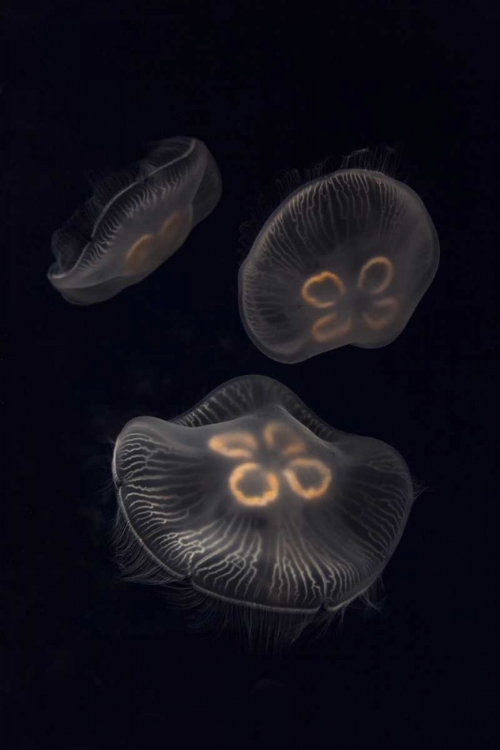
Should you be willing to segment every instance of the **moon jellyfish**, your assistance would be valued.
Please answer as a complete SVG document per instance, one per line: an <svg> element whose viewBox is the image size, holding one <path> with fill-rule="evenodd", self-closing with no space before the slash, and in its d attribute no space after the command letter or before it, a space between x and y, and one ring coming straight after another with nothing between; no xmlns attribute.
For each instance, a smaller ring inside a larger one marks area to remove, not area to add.
<svg viewBox="0 0 500 750"><path fill-rule="evenodd" d="M370 589L390 559L402 535L414 498L411 478L405 462L395 449L380 440L340 432L319 419L288 388L269 378L253 375L234 379L220 386L190 411L169 422L153 417L136 418L126 424L115 442L112 470L118 503L115 535L119 561L127 578L172 587L176 581L204 624L229 623L246 628L251 640L263 638L274 646L294 640L309 623L333 615Z"/></svg>
<svg viewBox="0 0 500 750"><path fill-rule="evenodd" d="M296 190L283 201L262 227L239 273L239 297L241 318L251 340L265 354L275 360L286 363L299 362L325 351L349 344L365 348L377 348L389 344L401 333L434 277L439 263L439 240L432 220L418 195L406 185L378 171L351 167L311 180Z"/></svg>
<svg viewBox="0 0 500 750"><path fill-rule="evenodd" d="M221 180L218 168L207 147L195 138L177 137L162 141L144 158L121 173L112 176L97 185L91 198L52 236L52 249L56 259L48 273L49 280L68 302L79 305L89 305L109 299L126 287L140 282L180 248L195 225L205 218L215 207L221 196Z"/></svg>

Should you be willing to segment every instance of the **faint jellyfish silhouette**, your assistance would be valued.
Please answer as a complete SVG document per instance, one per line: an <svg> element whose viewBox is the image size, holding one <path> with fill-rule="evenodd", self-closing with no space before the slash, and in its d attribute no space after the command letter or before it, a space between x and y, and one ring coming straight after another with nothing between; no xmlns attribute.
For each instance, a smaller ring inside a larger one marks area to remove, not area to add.
<svg viewBox="0 0 500 750"><path fill-rule="evenodd" d="M335 430L313 414L288 388L269 378L253 375L234 379L218 387L194 408L169 423L153 417L139 417L127 423L117 438L111 465L118 503L116 530L117 557L126 576L143 583L170 584L181 581L181 599L195 605L202 625L229 624L245 628L250 640L275 646L293 641L310 622L324 622L370 589L391 557L402 535L414 498L411 476L403 459L392 447L376 439L352 435Z"/></svg>
<svg viewBox="0 0 500 750"><path fill-rule="evenodd" d="M439 263L439 240L433 223L419 196L406 185L379 171L358 167L352 167L310 180L291 193L271 215L258 234L239 272L239 297L241 318L251 340L266 355L280 362L291 363L302 361L324 351L350 344L365 348L377 348L389 344L401 333L434 277Z"/></svg>
<svg viewBox="0 0 500 750"><path fill-rule="evenodd" d="M195 138L177 137L159 142L147 156L123 172L112 176L97 185L91 198L52 236L52 248L56 260L47 273L49 280L68 302L80 305L89 305L109 299L126 287L137 283L154 271L183 244L193 227L211 213L220 199L221 191L221 179L217 165L205 144Z"/></svg>

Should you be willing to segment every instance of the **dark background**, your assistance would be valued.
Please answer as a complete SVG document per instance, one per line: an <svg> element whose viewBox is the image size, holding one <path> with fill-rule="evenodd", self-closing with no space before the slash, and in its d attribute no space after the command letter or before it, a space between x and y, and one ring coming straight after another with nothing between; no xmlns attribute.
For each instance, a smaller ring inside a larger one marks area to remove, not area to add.
<svg viewBox="0 0 500 750"><path fill-rule="evenodd" d="M89 5L12 2L2 10L1 169L7 311L3 329L7 379L2 397L7 448L3 476L2 630L0 679L5 750L89 750L203 746L396 748L497 747L498 667L496 641L498 594L498 367L499 357L495 183L497 81L495 68L498 10L489 2L237 2ZM323 639L304 638L280 655L245 652L226 635L216 640L185 631L182 618L166 606L153 589L120 582L108 540L115 499L109 485L112 442L126 420L141 413L170 418L196 403L208 391L236 375L255 372L278 378L335 428L385 439L402 453L425 493L416 502L402 542L384 574L379 613L356 606ZM382 144L398 148L402 175L421 196L436 224L441 243L441 264L435 280L402 335L387 348L370 351L347 347L289 367L264 358L244 335L237 308L237 271L244 254L239 233L277 177L330 156L333 169L353 150ZM51 234L89 193L89 178L142 157L150 141L176 135L195 135L206 142L220 165L224 196L213 214L197 227L183 248L148 279L108 302L83 309L66 304L47 281Z"/></svg>

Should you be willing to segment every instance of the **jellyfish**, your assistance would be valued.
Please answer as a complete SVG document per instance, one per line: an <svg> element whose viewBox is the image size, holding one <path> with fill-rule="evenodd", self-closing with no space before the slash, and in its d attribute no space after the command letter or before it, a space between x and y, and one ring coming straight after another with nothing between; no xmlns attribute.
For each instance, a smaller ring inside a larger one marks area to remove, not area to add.
<svg viewBox="0 0 500 750"><path fill-rule="evenodd" d="M137 283L149 275L182 246L194 226L210 214L220 200L222 179L214 159L204 143L194 138L176 137L159 142L147 156L120 174L113 175L97 185L91 198L52 236L52 249L56 259L48 273L49 280L68 302L79 305L89 305L109 299L126 287Z"/></svg>
<svg viewBox="0 0 500 750"><path fill-rule="evenodd" d="M411 188L382 172L363 168L347 168L310 180L291 193L271 215L258 234L239 272L239 302L242 322L251 340L266 356L283 363L299 362L328 350L351 344L365 349L386 346L399 336L434 277L439 261L439 241L433 222L421 200Z"/></svg>
<svg viewBox="0 0 500 750"><path fill-rule="evenodd" d="M218 387L192 409L169 422L153 417L138 417L124 425L113 450L112 471L117 497L116 533L117 557L126 577L171 588L175 582L181 585L183 601L189 601L200 614L200 625L237 623L248 636L275 646L295 640L309 623L331 617L371 590L392 555L402 535L415 496L407 464L395 449L380 440L341 432L322 421L285 386L267 377L251 375L237 378Z"/></svg>

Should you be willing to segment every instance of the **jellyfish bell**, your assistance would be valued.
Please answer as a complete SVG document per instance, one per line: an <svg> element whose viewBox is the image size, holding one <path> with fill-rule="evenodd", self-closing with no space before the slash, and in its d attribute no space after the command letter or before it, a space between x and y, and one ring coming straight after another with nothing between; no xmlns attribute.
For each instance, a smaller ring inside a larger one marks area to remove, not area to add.
<svg viewBox="0 0 500 750"><path fill-rule="evenodd" d="M126 424L117 439L111 467L118 501L115 536L118 558L125 575L140 582L162 584L171 591L182 589L184 601L190 601L201 626L239 625L251 638L278 646L294 640L309 623L342 611L355 599L365 594L379 577L399 542L415 495L405 460L390 446L376 439L342 433L319 419L288 388L269 378L254 375L238 378L220 386L192 410L169 422L154 417L140 417Z"/></svg>
<svg viewBox="0 0 500 750"><path fill-rule="evenodd" d="M370 165L364 151L344 160L341 170L327 174L315 173L304 183L295 187L272 213L261 228L239 272L239 299L242 322L251 340L266 355L280 362L293 363L348 344L364 348L378 348L391 343L403 330L433 279L439 263L439 242L433 222L420 198L409 186L390 175L386 160L374 159Z"/></svg>
<svg viewBox="0 0 500 750"><path fill-rule="evenodd" d="M52 237L52 249L56 259L48 273L49 280L67 301L79 305L89 305L109 299L128 286L138 283L155 270L168 258L180 248L195 225L205 218L217 206L221 193L221 180L219 171L214 159L204 143L194 138L178 137L158 142L147 156L121 173L110 177L96 185L92 197Z"/></svg>

